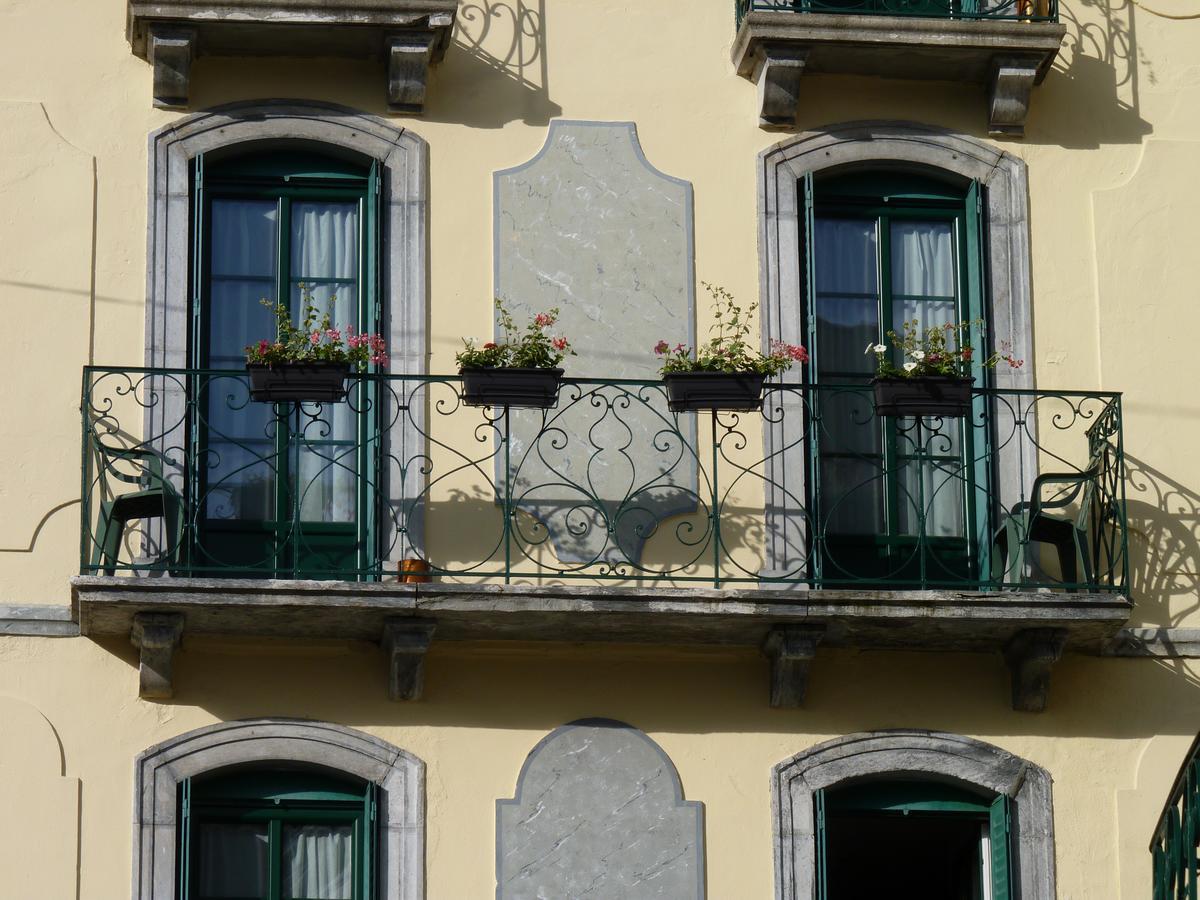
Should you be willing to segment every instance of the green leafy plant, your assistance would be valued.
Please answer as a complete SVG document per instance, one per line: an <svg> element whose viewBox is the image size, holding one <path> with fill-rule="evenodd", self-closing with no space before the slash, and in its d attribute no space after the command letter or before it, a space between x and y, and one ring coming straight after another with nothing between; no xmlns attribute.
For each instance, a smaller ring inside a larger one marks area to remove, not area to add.
<svg viewBox="0 0 1200 900"><path fill-rule="evenodd" d="M973 329L982 334L984 326L982 318L957 324L951 323L921 329L917 319L903 322L903 335L890 329L886 334L892 346L898 350L903 362L897 367L886 344L870 342L864 352L868 354L875 353L877 360L877 378L908 378L926 376L970 377L975 354L970 338ZM1020 368L1024 362L1012 356L1010 344L1002 343L1000 349L979 362L985 368L995 368L1002 360L1012 368Z"/></svg>
<svg viewBox="0 0 1200 900"><path fill-rule="evenodd" d="M683 344L672 347L661 339L654 347L654 353L662 358L661 374L691 372L749 372L771 376L786 371L794 362L807 362L808 354L804 347L779 341L771 342L770 353L764 354L753 348L749 341L752 318L759 304L754 303L745 308L737 305L732 294L722 287L705 282L700 283L713 300L715 321L710 330L712 338L694 349Z"/></svg>
<svg viewBox="0 0 1200 900"><path fill-rule="evenodd" d="M499 298L495 298L496 319L504 335L503 342L488 341L477 347L473 338L463 338L465 348L454 357L461 369L486 368L557 368L568 355L576 355L567 338L560 335L552 336L547 330L556 323L559 312L558 307L536 315L521 332Z"/></svg>
<svg viewBox="0 0 1200 900"><path fill-rule="evenodd" d="M276 320L275 340L263 339L245 348L247 364L279 365L320 362L346 363L360 371L365 371L369 364L384 368L388 362L385 340L378 334L357 332L351 324L339 329L331 322L334 297L330 296L329 311L322 313L316 305L315 299L308 286L300 283L303 318L300 325L294 323L287 305L264 298L260 302L274 313Z"/></svg>

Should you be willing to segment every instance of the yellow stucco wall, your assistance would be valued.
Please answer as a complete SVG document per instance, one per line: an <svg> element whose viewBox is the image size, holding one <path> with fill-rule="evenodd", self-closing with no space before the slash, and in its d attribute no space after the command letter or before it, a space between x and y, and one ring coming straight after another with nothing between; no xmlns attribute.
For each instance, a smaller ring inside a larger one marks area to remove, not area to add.
<svg viewBox="0 0 1200 900"><path fill-rule="evenodd" d="M1147 840L1184 751L1200 725L1200 668L1192 663L1067 657L1055 670L1049 711L1035 716L1009 710L1007 673L998 656L821 651L804 711L774 711L765 706L766 663L755 654L649 648L435 646L429 657L426 700L411 706L386 702L382 655L375 646L190 640L177 660L178 696L166 705L137 700L135 653L127 642L0 637L0 871L10 872L8 855L48 874L38 883L0 879L0 898L128 896L133 759L146 746L210 722L257 715L299 715L360 727L416 754L428 763L428 895L435 899L489 897L493 891L494 800L511 796L521 761L546 731L581 716L610 716L642 727L672 756L688 797L705 802L709 897L770 897L772 881L768 778L771 765L828 737L885 726L943 729L988 740L1049 769L1054 778L1060 898L1145 897L1149 882ZM1131 5L1064 0L1068 48L1035 97L1025 140L1000 144L1029 163L1036 371L1040 387L1125 391L1135 625L1200 624L1200 468L1200 395L1195 391L1200 183L1200 21L1170 21ZM79 368L88 362L139 366L144 352L147 134L179 117L150 106L150 68L125 43L123 0L0 0L0 299L5 396L0 428L0 604L65 605L78 563ZM526 162L542 146L551 117L635 121L649 161L695 187L697 273L749 298L757 291L755 156L777 139L756 127L755 89L731 68L732 3L555 0L544 7L525 67L503 62L511 33L498 25L478 49L468 49L469 23L431 79L426 116L396 120L430 144L431 372L449 372L460 335L486 333L490 323L492 171ZM279 96L331 101L385 117L381 67L347 60L200 60L193 70L193 107ZM800 127L862 119L905 119L983 135L984 92L973 86L820 76L806 78ZM1183 0L1156 0L1169 13L1187 12Z"/></svg>
<svg viewBox="0 0 1200 900"><path fill-rule="evenodd" d="M1148 897L1150 835L1200 714L1200 666L1068 657L1055 670L1051 709L1039 716L1009 710L1007 673L998 655L823 652L815 665L805 710L772 710L765 705L766 662L752 653L626 647L553 649L488 645L436 645L428 658L426 696L420 703L394 704L385 699L383 654L373 645L190 639L177 658L177 696L168 704L136 700L136 662L128 643L14 638L0 642L0 685L48 721L33 737L51 734L61 743L61 772L57 747L36 756L37 778L1 778L8 803L0 824L0 846L30 848L58 869L74 867L68 851L78 853L84 899L128 896L134 757L155 742L218 721L265 715L313 717L359 728L414 753L427 763L428 897L439 899L488 897L494 892L495 800L512 796L524 757L547 732L579 717L606 716L639 726L661 745L677 767L687 799L704 802L708 896L727 900L773 896L769 775L772 766L824 739L876 728L921 727L961 733L991 742L1048 769L1053 777L1059 896L1065 900ZM63 815L39 833L29 823L51 796ZM15 893L4 883L3 898L75 896L55 891ZM73 847L75 822L71 791L79 789L79 843ZM0 694L0 714L12 723L10 699ZM50 780L61 791L48 796Z"/></svg>

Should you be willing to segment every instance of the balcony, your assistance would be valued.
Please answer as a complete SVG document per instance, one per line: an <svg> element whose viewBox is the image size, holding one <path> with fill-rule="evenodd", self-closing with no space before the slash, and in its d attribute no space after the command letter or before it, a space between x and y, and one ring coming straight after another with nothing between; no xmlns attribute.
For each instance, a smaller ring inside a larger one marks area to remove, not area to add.
<svg viewBox="0 0 1200 900"><path fill-rule="evenodd" d="M1095 653L1129 616L1119 394L977 389L967 418L894 418L877 416L869 385L769 384L762 413L670 413L660 382L566 379L556 408L546 411L467 407L457 376L353 376L343 404L263 404L250 401L244 371L92 368L83 373L81 562L75 593L84 634L132 634L143 645L176 645L179 631L380 640L393 626L425 646L435 624L439 640L604 640L763 646L773 660L805 661L816 646L985 650L1050 659L1068 648Z"/></svg>
<svg viewBox="0 0 1200 900"><path fill-rule="evenodd" d="M807 73L846 74L891 78L977 83L987 87L989 134L1012 137L1023 136L1032 90L1044 80L1059 51L1066 29L1058 23L1057 0L736 0L737 31L731 56L738 73L758 85L760 126L770 129L793 129L801 99L801 76Z"/></svg>
<svg viewBox="0 0 1200 900"><path fill-rule="evenodd" d="M161 108L188 108L192 61L199 56L245 56L336 57L383 60L387 68L386 85L388 105L394 112L418 114L423 110L429 66L443 59L457 13L457 0L340 0L336 3L317 4L303 0L127 0L127 38L134 53L153 65L153 104Z"/></svg>

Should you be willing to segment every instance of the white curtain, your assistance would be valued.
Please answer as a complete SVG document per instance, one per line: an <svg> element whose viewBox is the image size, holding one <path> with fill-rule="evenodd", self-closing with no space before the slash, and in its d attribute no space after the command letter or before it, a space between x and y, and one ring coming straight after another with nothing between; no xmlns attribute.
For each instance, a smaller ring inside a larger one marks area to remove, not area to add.
<svg viewBox="0 0 1200 900"><path fill-rule="evenodd" d="M350 900L353 894L353 839L351 825L305 825L285 827L283 837L283 897L287 900Z"/></svg>

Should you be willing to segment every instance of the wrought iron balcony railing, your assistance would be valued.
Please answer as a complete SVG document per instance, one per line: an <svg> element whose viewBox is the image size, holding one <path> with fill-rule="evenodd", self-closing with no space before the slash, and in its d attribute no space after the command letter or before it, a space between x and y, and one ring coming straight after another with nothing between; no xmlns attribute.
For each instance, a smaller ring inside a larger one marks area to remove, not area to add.
<svg viewBox="0 0 1200 900"><path fill-rule="evenodd" d="M395 576L400 567L434 580L553 582L581 579L667 585L749 583L871 590L901 589L1126 591L1127 569L1120 397L1096 392L977 390L966 418L886 418L877 415L869 385L768 384L762 413L670 413L657 381L565 379L557 407L546 411L467 407L456 376L352 375L345 404L266 404L251 402L243 371L88 367L83 375L81 572L89 574L376 579Z"/></svg>
<svg viewBox="0 0 1200 900"><path fill-rule="evenodd" d="M1035 22L1058 22L1058 0L735 0L736 21L739 25L748 12L754 11L916 17L969 20L1005 20Z"/></svg>

